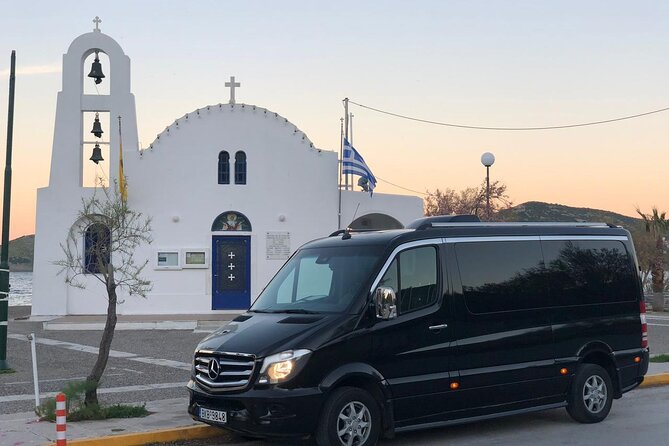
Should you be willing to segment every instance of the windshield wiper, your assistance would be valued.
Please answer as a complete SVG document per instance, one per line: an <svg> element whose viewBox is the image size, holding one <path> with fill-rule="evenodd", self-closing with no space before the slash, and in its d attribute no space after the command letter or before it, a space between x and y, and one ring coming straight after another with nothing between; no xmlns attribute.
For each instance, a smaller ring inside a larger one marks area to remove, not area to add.
<svg viewBox="0 0 669 446"><path fill-rule="evenodd" d="M280 311L281 312L291 314L319 314L319 312L315 311L298 308L299 309L288 309Z"/></svg>
<svg viewBox="0 0 669 446"><path fill-rule="evenodd" d="M278 309L274 310L270 309L256 310L249 310L250 312L265 313L277 314L281 313L292 314L319 314L319 312L300 308L294 309Z"/></svg>

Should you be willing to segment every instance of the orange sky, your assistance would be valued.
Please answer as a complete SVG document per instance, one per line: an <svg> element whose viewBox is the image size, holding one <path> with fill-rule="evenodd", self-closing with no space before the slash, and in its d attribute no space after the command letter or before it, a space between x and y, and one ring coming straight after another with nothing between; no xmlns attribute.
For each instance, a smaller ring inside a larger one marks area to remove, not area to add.
<svg viewBox="0 0 669 446"><path fill-rule="evenodd" d="M268 2L235 5L209 1L187 6L177 2L117 2L107 5L87 5L83 11L66 11L56 3L19 4L0 19L0 155L4 161L9 54L12 48L18 52L11 238L34 232L36 188L47 186L57 91L61 90L60 61L72 39L92 28L90 21L96 14L103 18L102 30L117 40L131 58L141 144L145 147L174 119L203 106L229 100L223 82L232 74L242 83L236 100L269 108L285 116L307 134L318 147L338 151L341 99L347 96L363 104L424 119L485 126L543 126L606 119L669 106L665 86L669 71L669 4L648 1L631 9L627 2L513 2L420 1L409 12L403 2L322 4L297 1L281 6ZM504 181L515 204L533 200L604 209L634 216L637 205L647 211L654 205L669 212L666 173L669 162L667 113L612 124L554 131L500 132L455 129L407 121L351 106L354 117L354 144L377 176L417 191L448 187L458 189L478 184L486 174L479 156L489 150L498 158L491 170L491 178ZM377 192L408 193L380 181Z"/></svg>

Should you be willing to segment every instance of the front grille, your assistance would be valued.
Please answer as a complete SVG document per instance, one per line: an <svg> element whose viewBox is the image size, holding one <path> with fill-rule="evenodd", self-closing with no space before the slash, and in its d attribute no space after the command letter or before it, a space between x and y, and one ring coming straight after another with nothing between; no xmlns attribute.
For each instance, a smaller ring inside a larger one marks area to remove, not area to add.
<svg viewBox="0 0 669 446"><path fill-rule="evenodd" d="M244 388L249 384L253 376L253 372L255 368L255 356L249 354L225 352L201 351L196 352L194 361L195 367L195 377L198 382L208 388L220 391L232 390ZM218 364L212 364L213 361Z"/></svg>

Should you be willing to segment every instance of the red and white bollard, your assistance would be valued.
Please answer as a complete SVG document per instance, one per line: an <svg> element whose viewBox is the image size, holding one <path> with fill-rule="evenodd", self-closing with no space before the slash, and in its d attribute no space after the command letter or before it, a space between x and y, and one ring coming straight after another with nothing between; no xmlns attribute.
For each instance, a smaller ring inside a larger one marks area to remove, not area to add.
<svg viewBox="0 0 669 446"><path fill-rule="evenodd" d="M56 446L67 446L66 433L66 397L64 393L59 393L56 397Z"/></svg>

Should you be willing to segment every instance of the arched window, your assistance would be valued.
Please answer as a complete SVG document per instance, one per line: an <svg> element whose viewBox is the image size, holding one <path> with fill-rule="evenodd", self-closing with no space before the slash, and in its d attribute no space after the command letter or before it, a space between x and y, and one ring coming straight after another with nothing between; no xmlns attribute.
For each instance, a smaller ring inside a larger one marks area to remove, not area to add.
<svg viewBox="0 0 669 446"><path fill-rule="evenodd" d="M111 235L108 227L100 223L94 223L86 229L84 244L84 259L85 273L95 274L100 273L105 270L110 262L111 246Z"/></svg>
<svg viewBox="0 0 669 446"><path fill-rule="evenodd" d="M246 154L242 151L238 151L235 155L235 184L246 184L247 178L247 169Z"/></svg>
<svg viewBox="0 0 669 446"><path fill-rule="evenodd" d="M230 157L228 151L220 151L218 159L218 184L230 184Z"/></svg>

